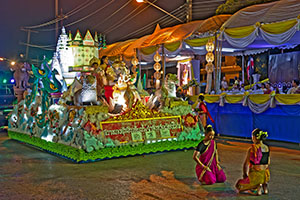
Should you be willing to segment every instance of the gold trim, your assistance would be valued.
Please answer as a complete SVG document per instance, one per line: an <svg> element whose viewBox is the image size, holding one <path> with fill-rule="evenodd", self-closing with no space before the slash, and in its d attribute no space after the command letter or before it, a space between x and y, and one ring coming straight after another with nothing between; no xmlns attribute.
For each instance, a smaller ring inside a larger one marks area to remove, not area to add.
<svg viewBox="0 0 300 200"><path fill-rule="evenodd" d="M211 145L211 141L210 141L205 151L201 154L199 155L205 154L203 153L207 153L206 152L210 146ZM203 143L205 146L204 142Z"/></svg>
<svg viewBox="0 0 300 200"><path fill-rule="evenodd" d="M209 162L206 166L207 168L203 168L203 169L200 175L199 179L200 181L203 177L203 176L205 173L207 169L208 167L210 170L210 167L214 158L216 151L216 144L214 140L214 151L211 158L210 158ZM211 142L210 143L211 145Z"/></svg>
<svg viewBox="0 0 300 200"><path fill-rule="evenodd" d="M166 119L179 118L180 124L183 129L181 121L181 116L177 115L179 116L171 116L159 117L151 118L135 119L124 120L112 121L106 121L100 122L100 127L102 131L103 129L102 124L118 123L127 122L142 121L157 120L162 119Z"/></svg>
<svg viewBox="0 0 300 200"><path fill-rule="evenodd" d="M168 137L163 137L157 138L160 139L164 139L177 138L176 136L170 136ZM152 140L153 140L153 139L152 138ZM156 139L156 140L157 140L157 139Z"/></svg>

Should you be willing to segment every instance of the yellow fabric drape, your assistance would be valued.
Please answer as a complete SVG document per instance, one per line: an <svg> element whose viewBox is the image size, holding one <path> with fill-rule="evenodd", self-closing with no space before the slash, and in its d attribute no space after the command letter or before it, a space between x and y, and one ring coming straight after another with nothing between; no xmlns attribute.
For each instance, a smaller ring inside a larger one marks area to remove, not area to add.
<svg viewBox="0 0 300 200"><path fill-rule="evenodd" d="M189 99L190 100L194 102L197 102L198 100L199 95L192 95L194 96L190 96Z"/></svg>
<svg viewBox="0 0 300 200"><path fill-rule="evenodd" d="M205 101L208 103L214 103L219 101L220 97L220 95L204 95Z"/></svg>
<svg viewBox="0 0 300 200"><path fill-rule="evenodd" d="M177 50L180 46L181 45L181 41L176 41L178 42L168 43L164 44L164 47L169 51L173 52Z"/></svg>
<svg viewBox="0 0 300 200"><path fill-rule="evenodd" d="M290 105L296 104L300 102L300 94L277 94L276 93L275 98L278 102L283 104ZM253 95L249 95L249 99L254 103L257 104L261 104L265 103L271 99L271 95L269 94L251 94ZM242 95L225 95L225 98L228 103L238 103L242 101L246 95L244 94L240 94ZM220 98L221 95L204 95L206 103L215 103L219 102ZM192 109L196 107L198 103L198 99L199 95L195 95L188 98L195 103L192 105Z"/></svg>
<svg viewBox="0 0 300 200"><path fill-rule="evenodd" d="M136 49L140 48L141 44L149 37L149 35L145 35L147 36L144 36L136 40L130 45L128 47L123 53L124 56L131 59L131 56L132 58L135 54L136 56Z"/></svg>
<svg viewBox="0 0 300 200"><path fill-rule="evenodd" d="M270 100L270 94L252 94L254 95L249 95L249 99L253 102L257 104L261 104L265 103Z"/></svg>
<svg viewBox="0 0 300 200"><path fill-rule="evenodd" d="M300 94L276 94L275 97L276 100L280 103L291 105L291 104L295 104L299 102L300 102Z"/></svg>
<svg viewBox="0 0 300 200"><path fill-rule="evenodd" d="M244 97L244 95L226 95L225 98L228 103L237 103L242 101Z"/></svg>
<svg viewBox="0 0 300 200"><path fill-rule="evenodd" d="M204 38L200 38L187 40L183 40L189 45L195 47L203 46L206 45L209 39L214 39L214 37L206 37Z"/></svg>
<svg viewBox="0 0 300 200"><path fill-rule="evenodd" d="M255 26L243 26L245 27L241 27L231 28L225 29L225 33L229 36L233 38L242 38L246 37L252 33L254 30L255 32Z"/></svg>
<svg viewBox="0 0 300 200"><path fill-rule="evenodd" d="M113 44L107 46L106 49L103 49L99 50L98 54L99 52L99 58L101 58L103 56L107 56L111 50L117 46L117 45L121 44L121 42L117 42Z"/></svg>
<svg viewBox="0 0 300 200"><path fill-rule="evenodd" d="M122 42L111 49L107 54L107 56L111 57L113 56L122 55L124 51L129 47L127 46L129 46L137 39L132 39Z"/></svg>
<svg viewBox="0 0 300 200"><path fill-rule="evenodd" d="M291 20L280 22L268 24L263 24L261 27L261 29L270 34L279 34L283 33L287 31L293 27L297 24L297 20L296 19L292 19L294 20Z"/></svg>
<svg viewBox="0 0 300 200"><path fill-rule="evenodd" d="M143 54L145 55L149 55L154 53L158 48L157 46L152 46L143 48L140 49Z"/></svg>
<svg viewBox="0 0 300 200"><path fill-rule="evenodd" d="M246 89L244 90L249 90L251 88L256 84L259 84L264 83L269 81L269 78L268 78L266 79L265 79L254 84L248 85L247 84L244 88Z"/></svg>

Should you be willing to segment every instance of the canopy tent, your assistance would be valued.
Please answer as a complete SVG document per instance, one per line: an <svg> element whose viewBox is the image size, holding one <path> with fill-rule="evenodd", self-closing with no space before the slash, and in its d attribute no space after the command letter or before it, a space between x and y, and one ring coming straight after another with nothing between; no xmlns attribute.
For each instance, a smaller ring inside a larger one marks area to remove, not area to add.
<svg viewBox="0 0 300 200"><path fill-rule="evenodd" d="M123 53L127 48L130 45L138 39L132 39L125 41L121 42L113 43L115 44L108 45L106 49L103 49L99 51L99 57L106 56L115 56L123 54Z"/></svg>
<svg viewBox="0 0 300 200"><path fill-rule="evenodd" d="M177 25L173 27L166 28L161 30L155 34L153 34L141 45L141 49L144 54L153 54L156 49L150 47L160 44L164 44L164 46L168 51L172 52L176 51L180 46L185 47L185 45L182 45L182 42L187 44L191 46L201 46L205 45L210 37L205 36L204 38L197 38L201 35L205 34L209 35L209 33L213 33L219 29L225 21L229 19L231 15L220 15L214 16L209 18L205 20L201 20L193 21L188 23ZM150 49L146 52L144 51L145 47L146 48Z"/></svg>
<svg viewBox="0 0 300 200"><path fill-rule="evenodd" d="M156 45L164 44L165 49L169 52L178 52L179 48L183 49L188 48L192 49L196 54L206 54L204 47L208 40L214 32L221 29L221 33L218 39L223 40L222 45L222 50L223 54L234 55L238 52L258 53L253 49L261 49L260 52L270 48L285 46L292 46L300 43L300 0L282 0L269 3L250 6L243 9L232 15L222 15L214 16L205 20L199 20L166 28L160 30L156 30L153 34L145 36L134 41L129 39L130 43L126 41L121 43L109 45L107 49L99 51L99 55L115 56L117 54L122 54L129 58L135 55L135 49L139 48L144 55L151 55L158 49Z"/></svg>
<svg viewBox="0 0 300 200"><path fill-rule="evenodd" d="M203 20L196 20L198 21L188 22L190 23L181 24L171 27L164 28L157 32L153 34L144 41L141 46L142 48L145 47L153 46L161 44L170 43L176 42L186 38L196 31L196 30L203 22Z"/></svg>
<svg viewBox="0 0 300 200"><path fill-rule="evenodd" d="M147 35L137 39L132 39L121 42L117 42L110 45L108 45L106 49L101 49L99 52L99 57L106 56L112 57L115 56L119 55L123 55L126 57L131 57L135 55L136 54L135 50L136 48L140 48L140 46L144 41L146 39L151 35ZM155 33L160 30L160 26L157 24L155 29L154 32Z"/></svg>
<svg viewBox="0 0 300 200"><path fill-rule="evenodd" d="M135 50L139 48L141 45L150 35L145 35L147 36L144 36L136 40L132 43L124 50L123 55L126 57L133 57L136 53L136 51Z"/></svg>
<svg viewBox="0 0 300 200"><path fill-rule="evenodd" d="M221 27L221 38L226 40L226 41L230 46L238 48L243 48L247 47L248 49L255 48L270 48L285 44L285 45L294 44L299 44L300 42L299 22L300 18L300 0L282 0L269 3L250 6L239 11L230 17ZM226 43L223 44L227 47Z"/></svg>
<svg viewBox="0 0 300 200"><path fill-rule="evenodd" d="M135 53L134 49L141 49L142 54L148 55L154 53L157 49L157 45L163 44L168 51L173 52L177 50L181 47L182 41L192 46L201 46L207 44L208 37L202 38L191 38L191 36L197 36L204 33L210 32L214 32L219 29L226 20L230 18L231 15L217 15L219 16L214 16L205 20L199 20L187 23L161 29L156 28L153 34L144 36L138 39L129 40L122 42L118 42L107 46L107 49L103 49L99 51L99 56L115 56L118 54L122 54L128 57L132 57Z"/></svg>

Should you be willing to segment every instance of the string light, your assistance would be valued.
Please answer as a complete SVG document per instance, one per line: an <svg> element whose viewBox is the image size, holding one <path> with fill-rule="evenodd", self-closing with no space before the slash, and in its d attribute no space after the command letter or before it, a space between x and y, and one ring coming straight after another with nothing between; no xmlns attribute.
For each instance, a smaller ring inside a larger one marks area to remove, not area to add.
<svg viewBox="0 0 300 200"><path fill-rule="evenodd" d="M157 72L154 73L154 77L156 80L156 88L158 89L160 85L161 72L158 71L161 69L161 64L159 62L161 61L161 57L158 52L158 50L154 56L154 61L156 62L153 66L155 71Z"/></svg>

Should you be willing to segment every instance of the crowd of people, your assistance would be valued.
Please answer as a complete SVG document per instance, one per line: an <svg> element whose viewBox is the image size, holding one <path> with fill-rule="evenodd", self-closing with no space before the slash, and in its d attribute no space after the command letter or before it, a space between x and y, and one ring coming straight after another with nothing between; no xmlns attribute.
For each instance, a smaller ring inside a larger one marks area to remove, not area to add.
<svg viewBox="0 0 300 200"><path fill-rule="evenodd" d="M247 91L251 94L269 94L273 92L271 91L275 91L276 94L300 94L300 81L297 79L293 79L291 87L285 86L279 87L274 86L273 88L269 82L257 84L254 84L253 87L248 90L245 89L245 85L243 83L241 79L237 79L237 77L235 77L232 87L229 87L229 85L224 76L221 82L221 90L219 93L236 94L243 94ZM215 94L215 91L212 91L211 94Z"/></svg>

